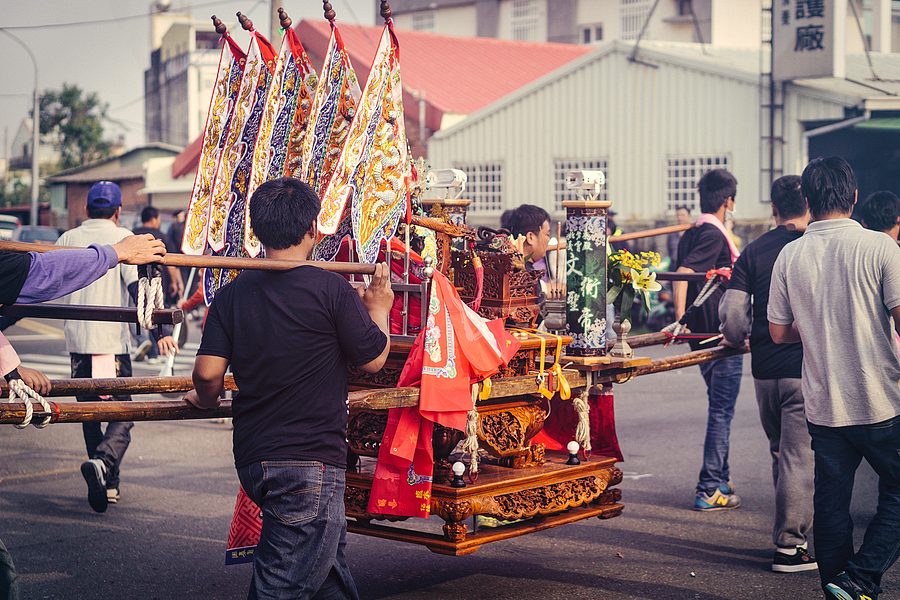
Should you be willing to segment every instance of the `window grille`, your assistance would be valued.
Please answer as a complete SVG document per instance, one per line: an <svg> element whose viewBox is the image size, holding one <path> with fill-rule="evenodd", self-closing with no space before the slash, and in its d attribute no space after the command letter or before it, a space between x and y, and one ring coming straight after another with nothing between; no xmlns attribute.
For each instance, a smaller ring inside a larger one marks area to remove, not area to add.
<svg viewBox="0 0 900 600"><path fill-rule="evenodd" d="M471 212L481 214L499 214L504 208L503 195L503 183L504 169L502 163L473 163L471 164L456 164L455 167L465 172L467 176L467 182L464 196L470 199L472 203L469 208Z"/></svg>
<svg viewBox="0 0 900 600"><path fill-rule="evenodd" d="M433 10L428 10L415 13L412 16L412 29L416 31L420 31L433 32L435 28L435 14Z"/></svg>
<svg viewBox="0 0 900 600"><path fill-rule="evenodd" d="M728 155L707 155L705 156L683 157L671 157L667 158L666 181L666 204L665 209L668 214L673 214L677 206L687 206L693 215L699 213L699 198L697 194L697 183L704 173L714 169L728 169L730 161Z"/></svg>
<svg viewBox="0 0 900 600"><path fill-rule="evenodd" d="M633 40L637 38L650 12L652 0L620 0L619 4L620 12L620 37L624 40Z"/></svg>
<svg viewBox="0 0 900 600"><path fill-rule="evenodd" d="M539 9L536 0L513 0L511 21L512 39L524 41L538 41Z"/></svg>
<svg viewBox="0 0 900 600"><path fill-rule="evenodd" d="M555 210L563 211L562 201L579 200L578 195L575 190L566 189L566 177L569 172L575 170L599 170L603 172L605 177L608 173L608 159L604 158L595 159L558 159L554 161L554 171L553 175L554 187L553 193ZM598 200L608 200L607 186L605 183L601 188Z"/></svg>

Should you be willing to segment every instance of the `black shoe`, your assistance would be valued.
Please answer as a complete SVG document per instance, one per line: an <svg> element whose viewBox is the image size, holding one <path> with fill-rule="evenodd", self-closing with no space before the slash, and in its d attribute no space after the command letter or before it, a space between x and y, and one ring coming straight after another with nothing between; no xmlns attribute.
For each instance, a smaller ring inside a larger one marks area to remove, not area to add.
<svg viewBox="0 0 900 600"><path fill-rule="evenodd" d="M860 586L850 579L849 575L845 572L841 572L830 582L825 586L825 590L834 597L843 600L876 600L876 596L868 594Z"/></svg>
<svg viewBox="0 0 900 600"><path fill-rule="evenodd" d="M108 501L105 476L106 468L105 464L99 459L91 459L82 463L81 468L81 472L88 486L88 501L92 509L98 513L102 513L106 511L108 505Z"/></svg>
<svg viewBox="0 0 900 600"><path fill-rule="evenodd" d="M794 555L789 555L779 551L775 550L772 566L772 571L783 573L792 573L819 569L816 560L805 548L798 546Z"/></svg>

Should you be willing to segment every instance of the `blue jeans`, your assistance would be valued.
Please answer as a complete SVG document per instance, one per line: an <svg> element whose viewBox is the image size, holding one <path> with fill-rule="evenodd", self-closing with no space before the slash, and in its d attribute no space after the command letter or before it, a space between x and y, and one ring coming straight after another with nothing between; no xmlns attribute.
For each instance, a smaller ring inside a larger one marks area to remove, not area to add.
<svg viewBox="0 0 900 600"><path fill-rule="evenodd" d="M736 355L708 363L704 363L699 366L707 387L708 401L708 416L704 447L703 463L696 490L712 495L717 487L729 483L730 473L728 461L731 425L741 381L743 364L743 355Z"/></svg>
<svg viewBox="0 0 900 600"><path fill-rule="evenodd" d="M256 462L238 469L238 476L245 492L262 509L263 521L260 539L254 554L253 572L248 600L298 599L358 599L358 593L344 557L346 541L346 520L344 506L345 470L314 461L281 460Z"/></svg>
<svg viewBox="0 0 900 600"><path fill-rule="evenodd" d="M881 577L897 559L900 552L900 415L890 420L876 424L841 427L825 427L808 423L815 459L814 523L813 529L816 553L822 584L829 583L839 571L846 571L854 581L874 595L879 594ZM879 475L879 493L877 510L865 533L862 545L857 552L853 551L853 523L849 513L855 473L863 457Z"/></svg>

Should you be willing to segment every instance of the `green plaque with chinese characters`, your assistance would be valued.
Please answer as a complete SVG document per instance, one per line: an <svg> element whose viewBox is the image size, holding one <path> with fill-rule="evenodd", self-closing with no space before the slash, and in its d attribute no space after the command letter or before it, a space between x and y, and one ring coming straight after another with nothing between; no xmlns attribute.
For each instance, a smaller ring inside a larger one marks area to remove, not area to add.
<svg viewBox="0 0 900 600"><path fill-rule="evenodd" d="M607 201L567 201L563 203L566 210L566 308L567 332L574 340L567 346L567 354L575 356L598 356L606 354L607 234L607 210L611 203Z"/></svg>

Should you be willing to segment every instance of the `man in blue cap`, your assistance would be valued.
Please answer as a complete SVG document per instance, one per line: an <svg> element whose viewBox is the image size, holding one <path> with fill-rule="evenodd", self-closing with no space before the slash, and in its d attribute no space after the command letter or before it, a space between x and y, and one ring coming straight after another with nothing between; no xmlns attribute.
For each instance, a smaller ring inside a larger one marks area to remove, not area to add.
<svg viewBox="0 0 900 600"><path fill-rule="evenodd" d="M72 378L132 377L132 367L129 352L130 335L126 323L83 321L66 321L64 328L67 350L70 354ZM108 423L105 432L99 422L83 423L83 431L89 459L82 464L81 471L87 483L89 504L96 512L104 512L110 503L116 504L119 499L119 467L130 442L133 422ZM87 219L79 226L64 233L57 241L57 245L83 247L93 244L114 244L131 235L131 231L119 226L122 198L120 187L111 181L99 181L91 187L87 196ZM137 269L134 265L119 264L89 286L68 295L62 300L70 304L119 307L128 305L130 295L134 298L138 279ZM160 352L164 355L177 350L174 340L169 335L159 341ZM102 400L97 396L76 396L78 402ZM121 401L132 400L129 395L106 398Z"/></svg>

